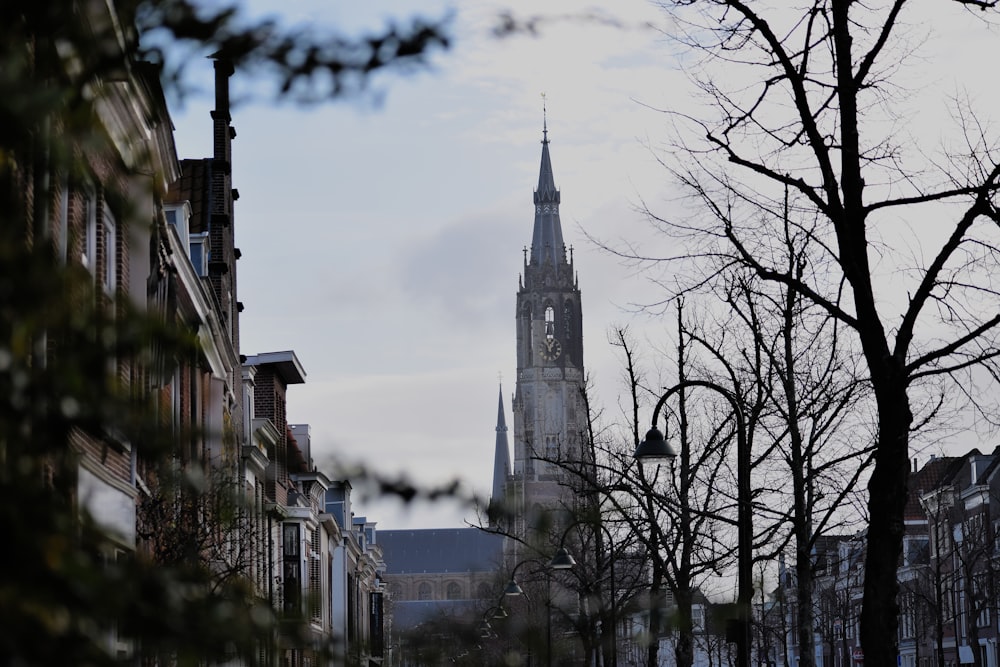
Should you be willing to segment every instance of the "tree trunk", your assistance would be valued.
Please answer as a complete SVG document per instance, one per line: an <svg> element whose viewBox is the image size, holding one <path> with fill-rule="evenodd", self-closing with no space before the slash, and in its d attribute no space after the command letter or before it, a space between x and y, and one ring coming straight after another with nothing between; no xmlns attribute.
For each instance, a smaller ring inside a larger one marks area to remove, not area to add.
<svg viewBox="0 0 1000 667"><path fill-rule="evenodd" d="M690 586L678 587L675 601L677 608L677 640L675 646L676 667L691 667L693 663L694 644L692 614L692 594Z"/></svg>
<svg viewBox="0 0 1000 667"><path fill-rule="evenodd" d="M882 380L879 384L890 385L888 389L876 387L879 406L879 437L874 470L868 486L870 519L867 537L863 603L860 620L860 637L866 665L895 665L897 656L898 594L897 571L899 558L902 551L903 525L903 512L907 496L909 426L912 418L904 383L898 377L896 382Z"/></svg>
<svg viewBox="0 0 1000 667"><path fill-rule="evenodd" d="M903 512L907 496L908 456L908 438L912 415L909 404L905 366L905 348L892 355L874 297L866 234L866 214L862 193L864 186L859 145L858 84L855 77L852 49L852 23L848 15L853 0L833 0L831 7L838 101L840 106L841 170L842 208L834 220L840 248L841 263L853 292L858 322L857 329L877 402L879 428L874 470L869 481L869 521L862 611L860 619L860 640L867 667L889 667L896 664L898 639L897 568L902 548Z"/></svg>

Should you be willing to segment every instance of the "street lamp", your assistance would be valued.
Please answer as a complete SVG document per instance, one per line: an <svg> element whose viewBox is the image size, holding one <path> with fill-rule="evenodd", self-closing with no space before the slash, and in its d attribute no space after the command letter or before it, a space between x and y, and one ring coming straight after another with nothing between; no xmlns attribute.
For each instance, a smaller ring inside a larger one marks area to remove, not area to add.
<svg viewBox="0 0 1000 667"><path fill-rule="evenodd" d="M618 650L617 635L617 625L616 602L615 558L612 552L609 557L610 575L610 613L611 621L612 667L617 667ZM572 556L564 546L560 546L549 565L554 569L567 569L576 564ZM610 531L604 523L599 521L578 521L568 526L561 537L560 544L564 543L570 529L581 524L594 525L603 530L608 539L608 545L609 553L614 547L614 540ZM602 629L602 646L603 644L603 627ZM664 440L661 434L660 441Z"/></svg>
<svg viewBox="0 0 1000 667"><path fill-rule="evenodd" d="M504 590L504 595L513 596L524 595L524 592L517 582L512 576L511 580L509 581Z"/></svg>
<svg viewBox="0 0 1000 667"><path fill-rule="evenodd" d="M576 565L576 561L565 547L561 546L555 554L549 564L549 567L555 570L563 570L570 569Z"/></svg>
<svg viewBox="0 0 1000 667"><path fill-rule="evenodd" d="M546 611L546 638L547 646L546 653L547 665L551 667L552 662L551 613L551 570L565 570L570 569L576 565L576 561L564 547L560 547L548 564L546 571L547 592ZM514 574L519 567L530 561L523 561L514 568L510 580L503 591L505 596L514 596L523 595L527 600L527 595L514 578Z"/></svg>
<svg viewBox="0 0 1000 667"><path fill-rule="evenodd" d="M657 418L667 399L675 393L690 387L703 387L716 392L729 402L734 412L737 424L737 498L738 512L737 521L738 543L738 593L737 604L738 612L736 641L737 647L736 667L750 667L750 611L752 600L752 526L750 480L750 454L742 408L732 392L710 381L698 380L685 380L672 387L661 396L654 409L651 429L647 432L646 439L637 445L634 456L641 463L659 464L674 457L675 453L656 426Z"/></svg>

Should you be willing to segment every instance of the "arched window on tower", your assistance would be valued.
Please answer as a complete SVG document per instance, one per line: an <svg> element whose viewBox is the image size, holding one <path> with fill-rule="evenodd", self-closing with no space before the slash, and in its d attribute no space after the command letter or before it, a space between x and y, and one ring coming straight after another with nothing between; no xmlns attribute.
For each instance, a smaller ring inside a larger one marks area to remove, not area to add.
<svg viewBox="0 0 1000 667"><path fill-rule="evenodd" d="M559 441L558 437L554 435L548 435L545 437L546 445L546 450L545 455L550 467L554 467L556 462L560 460Z"/></svg>
<svg viewBox="0 0 1000 667"><path fill-rule="evenodd" d="M554 310L551 305L545 307L544 315L545 330L545 335L546 339L552 339L555 334L555 325Z"/></svg>
<svg viewBox="0 0 1000 667"><path fill-rule="evenodd" d="M573 317L573 306L571 302L568 301L564 303L563 310L563 324L564 330L563 334L565 339L568 340L572 337Z"/></svg>

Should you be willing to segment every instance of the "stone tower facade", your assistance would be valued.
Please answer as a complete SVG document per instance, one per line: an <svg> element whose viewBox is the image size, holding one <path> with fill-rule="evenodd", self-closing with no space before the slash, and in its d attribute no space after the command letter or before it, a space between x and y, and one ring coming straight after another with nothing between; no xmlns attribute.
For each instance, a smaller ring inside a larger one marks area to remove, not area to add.
<svg viewBox="0 0 1000 667"><path fill-rule="evenodd" d="M523 534L547 512L574 511L575 505L574 481L580 478L568 471L577 469L588 457L586 444L587 420L583 391L585 383L583 354L581 293L575 273L572 252L564 243L559 215L560 193L555 186L546 126L543 131L541 162L538 186L534 193L534 226L530 250L525 248L523 269L516 300L517 377L513 404L514 426L514 458L512 482L508 490L515 505L521 507L519 532Z"/></svg>

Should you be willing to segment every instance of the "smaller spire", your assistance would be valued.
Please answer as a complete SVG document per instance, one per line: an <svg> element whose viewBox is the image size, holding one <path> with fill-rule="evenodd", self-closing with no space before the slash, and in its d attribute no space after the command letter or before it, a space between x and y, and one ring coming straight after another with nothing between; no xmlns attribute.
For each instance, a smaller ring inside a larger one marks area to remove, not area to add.
<svg viewBox="0 0 1000 667"><path fill-rule="evenodd" d="M507 429L505 419L502 392L502 385L500 385L498 404L498 413L496 431L495 451L491 505L501 508L505 498L505 491L507 480L511 473Z"/></svg>
<svg viewBox="0 0 1000 667"><path fill-rule="evenodd" d="M505 422L504 406L502 396L502 384L500 388L498 406L498 413L496 431L499 433L506 433L508 429Z"/></svg>

